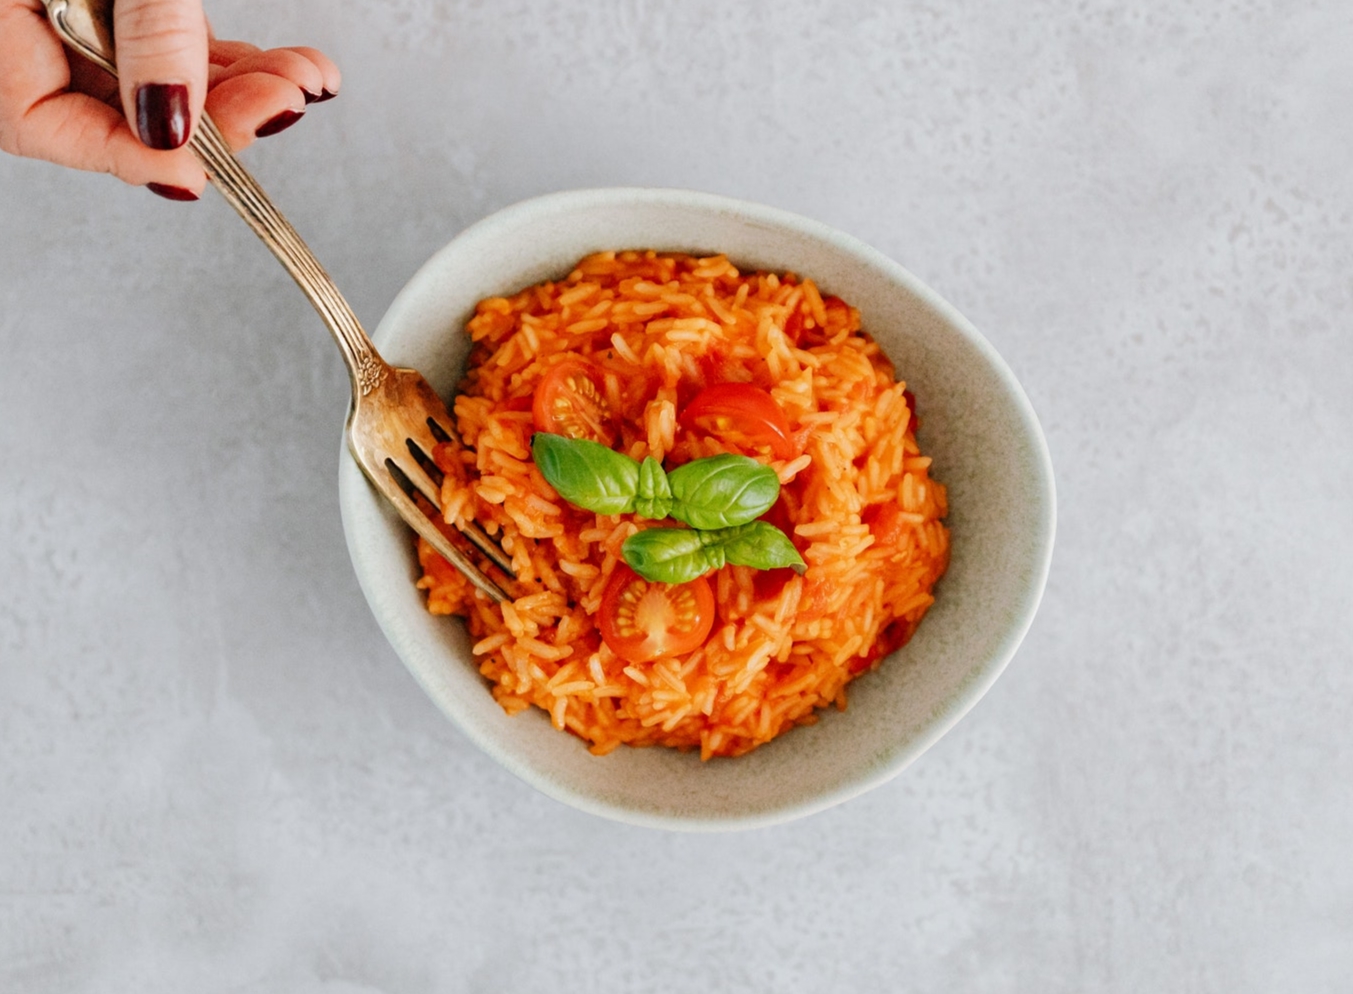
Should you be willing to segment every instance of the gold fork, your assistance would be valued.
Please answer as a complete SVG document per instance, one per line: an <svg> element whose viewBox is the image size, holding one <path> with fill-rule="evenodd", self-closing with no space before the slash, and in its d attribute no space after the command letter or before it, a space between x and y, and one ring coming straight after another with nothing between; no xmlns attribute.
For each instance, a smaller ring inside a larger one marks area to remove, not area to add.
<svg viewBox="0 0 1353 994"><path fill-rule="evenodd" d="M234 155L205 111L189 142L214 186L270 249L307 296L334 337L350 372L353 396L345 432L350 451L368 479L395 508L402 519L485 594L498 603L509 596L454 545L418 504L424 498L440 517L440 474L431 457L436 443L449 441L449 415L440 397L416 370L390 366L375 349L349 305L299 235ZM112 0L44 0L49 18L60 38L78 53L116 77L112 22ZM483 531L472 525L461 532L505 573L514 578L509 559Z"/></svg>

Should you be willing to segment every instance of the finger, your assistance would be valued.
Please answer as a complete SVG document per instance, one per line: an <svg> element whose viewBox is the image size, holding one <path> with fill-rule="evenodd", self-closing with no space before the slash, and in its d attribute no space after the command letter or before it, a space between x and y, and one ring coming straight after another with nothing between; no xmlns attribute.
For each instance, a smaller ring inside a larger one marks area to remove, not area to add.
<svg viewBox="0 0 1353 994"><path fill-rule="evenodd" d="M114 30L123 107L142 142L151 149L174 149L186 143L203 106L207 88L207 27L200 0L119 0L114 6Z"/></svg>
<svg viewBox="0 0 1353 994"><path fill-rule="evenodd" d="M121 98L116 78L84 58L72 52L68 54L70 74L69 89L75 92L86 93L111 106L121 109Z"/></svg>
<svg viewBox="0 0 1353 994"><path fill-rule="evenodd" d="M227 66L218 68L211 74L211 86L215 87L226 80L254 72L270 73L290 81L302 91L306 104L319 99L324 88L324 77L317 66L300 54L285 49L275 49L247 55Z"/></svg>
<svg viewBox="0 0 1353 994"><path fill-rule="evenodd" d="M230 145L237 151L248 146L257 138L274 134L295 123L304 114L305 102L301 89L288 80L274 74L257 72L226 79L209 92L206 108Z"/></svg>
<svg viewBox="0 0 1353 994"><path fill-rule="evenodd" d="M209 61L214 65L227 66L238 60L262 51L258 46L243 42L223 40L212 38L209 44Z"/></svg>
<svg viewBox="0 0 1353 994"><path fill-rule="evenodd" d="M83 93L66 92L73 79L64 48L50 28L40 0L24 0L19 4L0 3L0 76L0 148L17 155L42 159L73 168L110 173L132 184L158 183L164 188L196 195L205 187L205 173L187 151L153 152L136 140L120 110Z"/></svg>
<svg viewBox="0 0 1353 994"><path fill-rule="evenodd" d="M320 100L330 99L338 93L342 82L341 73L336 64L321 52L313 48L302 46L294 46L284 49L300 55L307 59L320 71L323 81Z"/></svg>
<svg viewBox="0 0 1353 994"><path fill-rule="evenodd" d="M49 27L41 0L26 0L20 4L0 4L0 66L6 67L0 74L0 147L15 153L11 137L20 119L35 104L51 95L64 91L70 84L69 66L61 43Z"/></svg>
<svg viewBox="0 0 1353 994"><path fill-rule="evenodd" d="M16 125L14 149L18 154L81 170L110 173L132 185L150 185L159 193L174 199L198 199L206 183L205 173L188 148L160 151L149 149L134 136L120 110L82 93L62 93L43 100L32 106Z"/></svg>

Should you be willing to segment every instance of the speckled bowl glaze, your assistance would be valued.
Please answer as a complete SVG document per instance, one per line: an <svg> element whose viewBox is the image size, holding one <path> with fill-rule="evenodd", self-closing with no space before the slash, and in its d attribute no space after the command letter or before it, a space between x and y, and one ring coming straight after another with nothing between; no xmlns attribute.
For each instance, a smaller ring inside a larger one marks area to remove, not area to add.
<svg viewBox="0 0 1353 994"><path fill-rule="evenodd" d="M743 269L791 270L861 309L863 328L875 337L919 399L922 450L934 457L932 472L949 490L952 562L936 591L937 601L909 644L851 686L847 711L828 710L814 726L795 729L744 757L701 762L697 754L657 748L618 750L605 757L592 757L581 740L553 729L544 713L534 709L510 718L496 705L470 654L470 638L459 620L430 616L414 583L417 573L410 534L345 456L340 473L341 510L352 562L372 610L397 653L437 705L463 733L509 770L549 796L589 812L635 824L682 830L727 830L787 821L839 803L891 779L957 722L989 688L1021 644L1043 592L1053 544L1055 513L1053 474L1044 438L1024 392L996 351L962 316L898 264L856 239L817 222L769 207L699 193L648 189L602 189L553 194L508 207L465 230L426 263L395 299L373 337L388 360L420 369L445 397L453 394L469 348L463 328L478 300L565 275L580 256L606 249L642 248L728 256Z"/></svg>

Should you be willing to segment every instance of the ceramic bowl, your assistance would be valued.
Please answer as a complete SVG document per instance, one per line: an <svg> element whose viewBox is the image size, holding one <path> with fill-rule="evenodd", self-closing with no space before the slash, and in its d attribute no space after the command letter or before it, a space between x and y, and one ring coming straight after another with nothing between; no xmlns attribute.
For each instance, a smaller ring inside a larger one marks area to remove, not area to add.
<svg viewBox="0 0 1353 994"><path fill-rule="evenodd" d="M791 270L861 309L863 328L875 337L919 400L921 446L934 460L931 473L948 487L953 560L936 590L936 602L910 643L851 686L846 711L828 710L817 724L790 731L744 757L701 762L696 753L623 747L604 757L591 756L580 739L555 730L536 708L510 718L497 706L471 657L468 633L460 620L431 616L424 608L410 534L345 456L340 475L341 510L352 562L371 609L399 657L445 715L484 751L542 793L586 811L631 823L681 830L726 830L786 821L840 802L890 780L956 723L990 687L1020 645L1036 611L1048 571L1056 523L1053 475L1044 437L1024 392L996 351L958 312L895 262L849 235L782 210L705 194L654 189L602 189L555 194L513 205L467 228L430 259L397 296L373 337L387 360L419 369L444 396L452 396L469 348L463 328L477 301L567 274L578 258L598 250L636 248L727 255L742 269Z"/></svg>

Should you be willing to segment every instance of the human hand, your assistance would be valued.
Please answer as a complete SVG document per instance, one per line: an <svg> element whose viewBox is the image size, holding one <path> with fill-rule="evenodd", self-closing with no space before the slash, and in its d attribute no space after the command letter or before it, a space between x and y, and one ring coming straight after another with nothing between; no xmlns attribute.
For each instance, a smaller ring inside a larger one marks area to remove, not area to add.
<svg viewBox="0 0 1353 994"><path fill-rule="evenodd" d="M49 25L42 0L0 0L0 150L79 169L106 172L174 200L196 200L207 182L203 168L185 145L204 107L235 151L291 125L301 118L307 105L337 94L341 79L338 68L318 50L303 47L262 50L244 42L215 40L198 0L117 0L113 11L119 75L117 80L66 48Z"/></svg>

